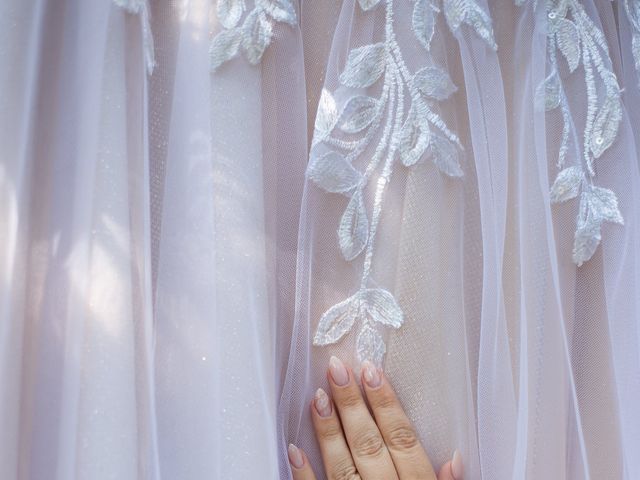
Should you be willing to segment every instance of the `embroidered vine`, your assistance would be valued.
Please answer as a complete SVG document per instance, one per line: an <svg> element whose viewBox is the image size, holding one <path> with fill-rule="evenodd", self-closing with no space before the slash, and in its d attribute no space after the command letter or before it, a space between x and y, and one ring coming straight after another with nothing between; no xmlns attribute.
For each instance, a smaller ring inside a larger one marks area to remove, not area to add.
<svg viewBox="0 0 640 480"><path fill-rule="evenodd" d="M246 8L246 0L217 0L217 18L224 29L214 37L210 49L211 68L213 72L224 63L239 55L242 50L248 61L255 66L260 62L265 51L272 41L274 22L282 22L295 26L297 22L296 10L290 0L255 0L253 9L241 20Z"/></svg>
<svg viewBox="0 0 640 480"><path fill-rule="evenodd" d="M141 23L143 47L144 51L146 69L148 74L151 75L155 67L154 44L152 32L150 24L150 18L149 7L146 0L113 0L116 5L122 8L130 14L139 15Z"/></svg>
<svg viewBox="0 0 640 480"><path fill-rule="evenodd" d="M536 103L538 108L548 111L560 108L563 121L563 128L557 163L559 171L550 191L552 204L580 197L572 260L579 266L590 259L601 241L601 226L605 221L623 225L623 219L618 207L618 201L614 191L594 185L595 162L613 143L617 135L622 113L620 90L616 77L610 67L611 62L608 49L604 35L588 16L583 6L576 0L547 0L545 4L547 17L547 55L549 74L536 90ZM579 66L583 66L587 95L587 107L586 122L582 138L582 156L579 152L579 143L575 126L571 115L563 81L559 73L558 50L567 62L569 72L573 73ZM569 150L570 134L576 151L577 165L566 166L566 157Z"/></svg>
<svg viewBox="0 0 640 480"><path fill-rule="evenodd" d="M640 0L623 0L626 14L632 29L632 53L634 60L635 68L637 73L640 87Z"/></svg>
<svg viewBox="0 0 640 480"><path fill-rule="evenodd" d="M385 16L384 40L352 49L339 79L341 85L334 94L326 90L322 91L316 122L310 162L307 177L327 192L341 194L349 198L337 230L339 247L345 260L351 262L364 252L363 269L359 288L352 296L328 309L321 317L313 341L314 345L322 346L336 343L359 324L356 347L359 359L381 364L387 348L377 326L399 328L403 323L403 313L392 293L382 288L372 286L371 271L374 253L374 242L382 211L384 194L398 160L407 168L429 157L441 172L450 177L461 177L463 172L458 159L462 146L459 139L434 109L435 103L448 98L457 90L447 72L434 64L428 65L413 73L407 67L394 31L393 0L384 0ZM435 30L436 14L443 10L449 29L456 33L462 24L469 25L492 49L496 48L489 16L472 0L415 0L412 18L413 32L419 43L429 52ZM365 204L364 189L371 184L374 188L371 222ZM354 89L366 89L382 81L379 97L352 93ZM382 0L358 0L363 11L373 10ZM356 164L369 158L363 171L358 170Z"/></svg>

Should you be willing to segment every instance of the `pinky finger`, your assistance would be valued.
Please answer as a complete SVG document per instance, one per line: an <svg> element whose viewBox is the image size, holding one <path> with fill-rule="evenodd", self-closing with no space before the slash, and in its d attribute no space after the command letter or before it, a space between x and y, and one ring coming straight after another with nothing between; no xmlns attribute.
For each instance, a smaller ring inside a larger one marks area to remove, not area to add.
<svg viewBox="0 0 640 480"><path fill-rule="evenodd" d="M315 475L310 465L307 457L303 450L297 447L293 444L289 444L288 449L288 456L291 469L294 480L316 480Z"/></svg>

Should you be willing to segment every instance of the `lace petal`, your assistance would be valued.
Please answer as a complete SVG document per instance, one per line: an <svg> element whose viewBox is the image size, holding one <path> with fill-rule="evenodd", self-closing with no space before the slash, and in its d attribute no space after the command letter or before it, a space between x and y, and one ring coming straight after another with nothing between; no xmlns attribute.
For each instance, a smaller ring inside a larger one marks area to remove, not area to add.
<svg viewBox="0 0 640 480"><path fill-rule="evenodd" d="M445 138L439 135L433 134L431 140L432 156L432 160L441 172L451 177L463 177L463 172L458 160L458 154L455 145Z"/></svg>
<svg viewBox="0 0 640 480"><path fill-rule="evenodd" d="M365 323L361 329L356 340L356 347L359 361L361 362L367 360L379 367L382 365L382 361L386 352L386 346L382 337L375 328Z"/></svg>
<svg viewBox="0 0 640 480"><path fill-rule="evenodd" d="M385 69L386 65L385 59L386 55L385 43L376 43L353 49L349 54L345 69L340 76L340 82L344 85L350 87L362 88L370 86L380 78Z"/></svg>
<svg viewBox="0 0 640 480"><path fill-rule="evenodd" d="M580 40L578 30L576 26L572 21L563 18L558 21L556 36L558 47L566 59L571 73L579 66L580 59Z"/></svg>
<svg viewBox="0 0 640 480"><path fill-rule="evenodd" d="M440 100L444 100L457 90L450 78L449 74L444 70L435 66L428 66L417 71L413 78L413 83L424 95Z"/></svg>
<svg viewBox="0 0 640 480"><path fill-rule="evenodd" d="M550 194L552 203L557 203L566 201L575 198L579 194L580 188L584 175L581 167L576 166L572 166L561 171L552 185Z"/></svg>
<svg viewBox="0 0 640 480"><path fill-rule="evenodd" d="M335 343L343 337L352 328L359 311L360 305L360 293L357 294L333 306L324 313L321 318L316 332L314 337L313 344L319 346L327 345Z"/></svg>
<svg viewBox="0 0 640 480"><path fill-rule="evenodd" d="M353 97L348 100L340 116L340 129L347 133L357 133L368 127L372 122L378 107L378 101L370 97L361 95Z"/></svg>
<svg viewBox="0 0 640 480"><path fill-rule="evenodd" d="M335 152L330 152L322 156L318 157L313 160L308 169L307 174L309 178L326 191L336 193L345 193L350 191L357 187L362 181L362 175L341 155Z"/></svg>
<svg viewBox="0 0 640 480"><path fill-rule="evenodd" d="M386 290L379 288L373 289L366 289L364 293L365 303L366 310L371 320L377 323L395 328L399 328L402 324L404 319L402 311L391 293Z"/></svg>
<svg viewBox="0 0 640 480"><path fill-rule="evenodd" d="M225 62L236 56L237 56L242 39L242 35L240 29L231 29L220 32L213 40L210 49L210 59L211 69L214 71Z"/></svg>
<svg viewBox="0 0 640 480"><path fill-rule="evenodd" d="M347 261L351 261L359 255L367 244L369 224L361 190L356 190L353 195L346 208L338 228L339 243L342 254Z"/></svg>

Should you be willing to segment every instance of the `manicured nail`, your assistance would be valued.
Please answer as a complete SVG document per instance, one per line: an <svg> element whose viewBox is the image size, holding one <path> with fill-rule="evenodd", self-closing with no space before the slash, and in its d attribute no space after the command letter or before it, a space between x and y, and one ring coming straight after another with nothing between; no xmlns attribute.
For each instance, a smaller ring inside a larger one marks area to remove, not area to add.
<svg viewBox="0 0 640 480"><path fill-rule="evenodd" d="M332 409L331 407L331 403L327 394L322 388L318 388L315 394L314 399L314 404L316 409L318 413L321 417L330 417Z"/></svg>
<svg viewBox="0 0 640 480"><path fill-rule="evenodd" d="M343 363L336 357L332 356L329 362L329 368L331 376L334 382L339 386L344 386L348 384L349 380L349 376L347 371Z"/></svg>
<svg viewBox="0 0 640 480"><path fill-rule="evenodd" d="M292 466L298 469L304 467L304 459L300 450L293 444L289 444L288 449L288 457L290 462Z"/></svg>
<svg viewBox="0 0 640 480"><path fill-rule="evenodd" d="M455 480L462 480L463 476L463 465L462 458L458 450L455 450L452 458L451 467L451 473Z"/></svg>
<svg viewBox="0 0 640 480"><path fill-rule="evenodd" d="M381 377L379 372L377 368L369 361L365 360L366 361L362 362L361 368L363 372L363 376L365 381L370 388L378 388L381 384Z"/></svg>

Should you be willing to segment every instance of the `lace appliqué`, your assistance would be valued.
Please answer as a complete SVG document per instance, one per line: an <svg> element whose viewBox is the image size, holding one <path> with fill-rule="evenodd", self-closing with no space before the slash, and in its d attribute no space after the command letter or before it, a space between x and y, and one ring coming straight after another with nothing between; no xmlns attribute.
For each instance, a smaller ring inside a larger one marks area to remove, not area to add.
<svg viewBox="0 0 640 480"><path fill-rule="evenodd" d="M546 4L549 74L536 90L536 104L539 109L550 111L559 108L563 119L563 128L557 164L560 170L551 188L551 203L557 203L580 197L572 260L579 266L591 258L601 241L601 226L605 221L623 225L623 219L618 207L618 201L614 192L594 185L594 163L613 143L617 135L622 113L620 90L616 77L610 67L609 51L603 33L588 16L583 6L576 0L548 0ZM579 152L579 145L562 78L559 73L558 52L565 58L571 74L581 65L584 71L587 94L587 108L586 123L582 140L582 156ZM570 134L579 164L566 167L566 157L569 150Z"/></svg>
<svg viewBox="0 0 640 480"><path fill-rule="evenodd" d="M624 0L624 6L627 17L632 28L632 53L640 87L640 0Z"/></svg>
<svg viewBox="0 0 640 480"><path fill-rule="evenodd" d="M311 156L307 177L325 191L343 195L349 199L337 230L339 248L345 260L352 261L364 253L363 271L358 291L350 297L328 309L321 317L313 341L314 345L321 346L337 343L358 324L359 331L356 340L357 355L361 361L367 359L380 366L387 348L378 327L399 328L403 323L403 313L392 293L382 288L370 288L375 238L382 210L384 193L398 159L406 168L429 158L441 172L450 177L461 177L463 173L459 160L460 140L434 109L436 102L446 100L457 90L446 71L433 63L413 72L409 71L395 35L393 17L393 0L384 0L385 16L385 36L383 41L351 49L339 80L341 85L334 94L324 89L319 104ZM442 11L451 30L456 33L463 24L470 26L492 49L496 48L489 16L472 0L445 0L437 3L430 0L415 0L412 18L413 31L418 42L429 52L435 29L436 15ZM352 89L365 89L381 81L382 87L379 96L353 95ZM375 189L370 221L363 191L370 183ZM379 5L382 0L359 0L360 7L367 12ZM354 164L366 154L371 157L362 172Z"/></svg>
<svg viewBox="0 0 640 480"><path fill-rule="evenodd" d="M214 37L210 49L211 70L214 71L224 63L239 55L242 50L248 61L254 65L260 63L263 55L273 38L273 28L274 22L283 22L293 26L297 24L296 10L290 0L255 0L254 8L241 20L246 8L245 0L217 0L217 18L224 29Z"/></svg>
<svg viewBox="0 0 640 480"><path fill-rule="evenodd" d="M154 44L152 32L150 24L150 19L149 8L146 0L113 0L116 5L122 8L130 14L139 15L141 23L142 35L146 69L149 76L153 72L155 65Z"/></svg>

